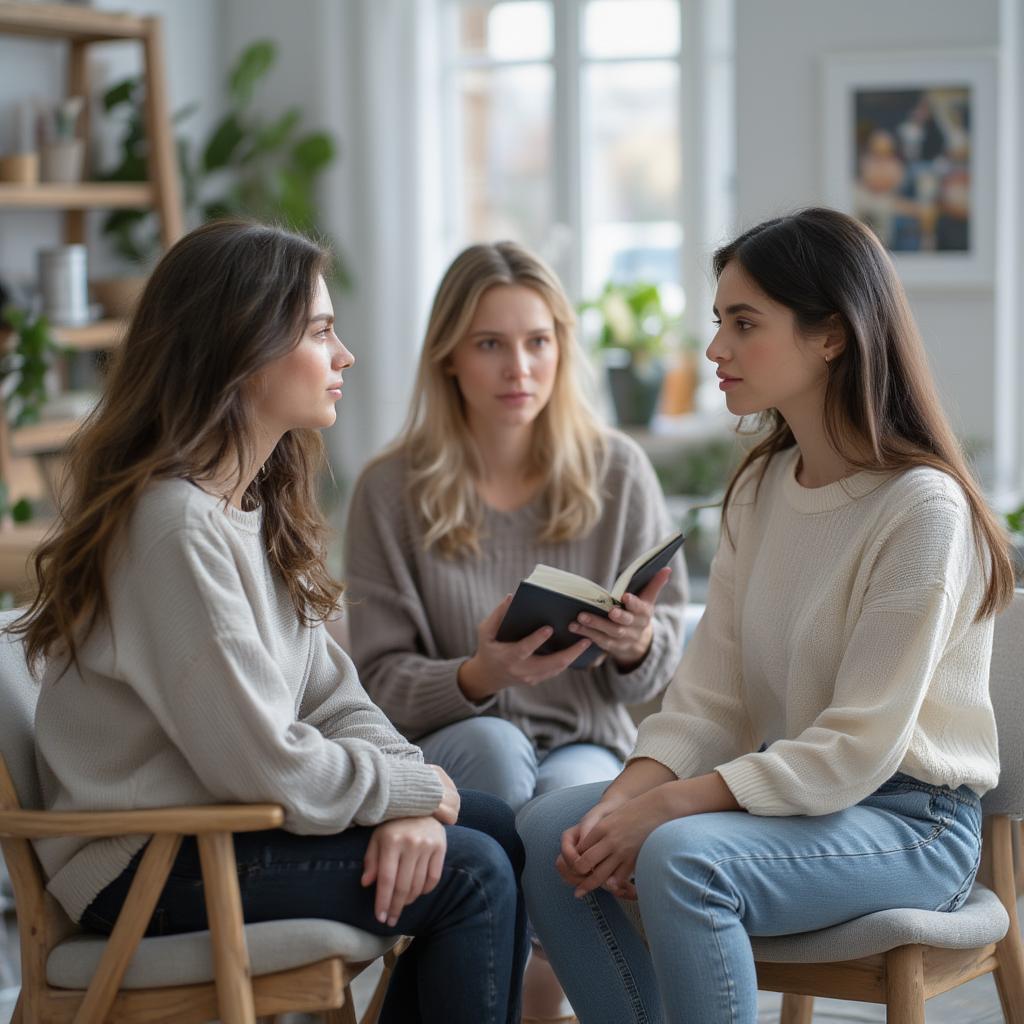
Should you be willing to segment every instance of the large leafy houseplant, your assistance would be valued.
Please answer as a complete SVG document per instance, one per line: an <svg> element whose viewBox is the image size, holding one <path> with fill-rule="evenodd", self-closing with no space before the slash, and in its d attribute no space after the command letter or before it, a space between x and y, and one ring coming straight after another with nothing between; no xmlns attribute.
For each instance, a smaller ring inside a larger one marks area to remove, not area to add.
<svg viewBox="0 0 1024 1024"><path fill-rule="evenodd" d="M254 100L258 85L277 60L277 45L270 40L260 40L247 47L230 70L227 81L227 111L201 147L196 148L183 136L176 140L187 218L192 225L224 216L248 216L326 238L318 226L315 193L317 178L338 154L334 137L323 131L303 132L301 109L292 107L272 119L260 113ZM121 81L108 90L103 100L107 112L126 112L118 165L102 177L112 181L140 181L147 177L145 128L143 117L144 83L136 77ZM102 224L118 253L132 262L144 265L152 261L160 247L155 218L150 210L116 210ZM351 280L335 245L336 282L346 288ZM176 125L195 113L194 104L174 114Z"/></svg>

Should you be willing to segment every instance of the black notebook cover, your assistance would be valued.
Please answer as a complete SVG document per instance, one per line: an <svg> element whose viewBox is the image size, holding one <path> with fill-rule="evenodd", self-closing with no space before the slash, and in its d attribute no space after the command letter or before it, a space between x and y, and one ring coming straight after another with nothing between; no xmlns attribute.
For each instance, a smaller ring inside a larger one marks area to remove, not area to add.
<svg viewBox="0 0 1024 1024"><path fill-rule="evenodd" d="M538 649L537 654L550 654L566 649L582 638L567 628L583 612L608 617L608 611L589 602L529 583L525 580L520 583L498 630L496 639L501 642L515 642L546 625L554 629L553 635ZM625 592L636 594L643 589L660 569L668 564L682 545L684 538L680 535L635 572ZM587 668L604 653L594 643L569 666L575 669Z"/></svg>

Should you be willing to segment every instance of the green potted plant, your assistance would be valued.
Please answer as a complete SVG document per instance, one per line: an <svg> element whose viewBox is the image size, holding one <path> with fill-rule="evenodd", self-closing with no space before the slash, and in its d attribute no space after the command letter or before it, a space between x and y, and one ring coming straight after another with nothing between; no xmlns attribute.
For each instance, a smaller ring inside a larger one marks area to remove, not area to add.
<svg viewBox="0 0 1024 1024"><path fill-rule="evenodd" d="M318 227L315 188L319 176L336 157L337 147L332 135L321 131L301 132L302 112L296 106L269 120L253 101L255 89L277 60L277 45L270 40L260 40L247 47L229 72L227 84L228 110L197 152L183 136L176 140L187 222L193 225L223 216L250 216L325 237ZM105 111L124 119L119 164L99 177L104 180L126 182L146 179L146 141L143 115L144 89L141 79L133 77L113 85L103 97ZM128 261L143 268L152 262L160 249L154 214L151 210L129 209L110 212L102 226L117 252ZM337 284L347 288L350 279L335 246ZM179 124L195 112L195 104L177 111L173 120Z"/></svg>
<svg viewBox="0 0 1024 1024"><path fill-rule="evenodd" d="M14 305L6 305L0 313L0 391L3 397L3 409L0 415L0 442L5 452L9 446L9 428L26 426L39 421L42 409L48 397L47 378L56 358L63 350L56 341L46 317ZM29 521L35 513L32 504L26 497L10 503L8 481L0 479L0 523Z"/></svg>
<svg viewBox="0 0 1024 1024"><path fill-rule="evenodd" d="M597 351L603 354L617 421L621 426L647 426L658 407L666 372L665 358L670 349L678 344L678 320L666 314L658 286L648 282L620 283L609 281L596 299L581 303L580 310L585 316L592 311L597 314L598 329L594 344Z"/></svg>

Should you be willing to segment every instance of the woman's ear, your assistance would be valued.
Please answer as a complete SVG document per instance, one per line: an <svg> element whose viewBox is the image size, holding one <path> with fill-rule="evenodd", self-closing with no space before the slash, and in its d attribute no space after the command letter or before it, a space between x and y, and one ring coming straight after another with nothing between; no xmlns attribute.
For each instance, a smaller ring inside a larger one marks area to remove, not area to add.
<svg viewBox="0 0 1024 1024"><path fill-rule="evenodd" d="M845 350L847 339L847 333L841 318L838 314L833 314L827 322L825 332L821 338L821 350L825 361L831 363Z"/></svg>

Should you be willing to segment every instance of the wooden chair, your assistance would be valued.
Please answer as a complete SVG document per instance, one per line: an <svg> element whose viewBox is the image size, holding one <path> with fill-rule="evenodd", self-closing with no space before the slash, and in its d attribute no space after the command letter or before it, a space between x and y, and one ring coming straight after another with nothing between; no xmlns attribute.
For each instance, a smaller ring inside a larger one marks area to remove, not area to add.
<svg viewBox="0 0 1024 1024"><path fill-rule="evenodd" d="M244 925L231 834L281 826L283 810L275 805L201 806L118 812L53 813L34 809L41 805L33 746L33 717L38 688L27 669L21 644L4 635L0 637L0 841L13 886L21 952L21 994L12 1020L18 1024L115 1021L127 1024L167 1021L186 1024L218 1018L226 1024L244 1024L290 1011L321 1012L330 1024L356 1024L349 982L383 955L385 970L362 1023L376 1022L400 944L333 921L296 919ZM76 835L95 837L142 834L153 835L110 939L80 931L49 895L30 838ZM184 835L198 837L210 931L153 938L141 938ZM7 626L16 613L0 614L0 630Z"/></svg>
<svg viewBox="0 0 1024 1024"><path fill-rule="evenodd" d="M1024 1024L1024 952L1016 905L1013 836L1024 813L1024 590L1017 590L1012 605L997 618L991 670L991 689L999 732L1001 775L998 787L983 798L984 832L982 872L964 906L952 913L905 910L884 911L812 933L752 939L760 989L784 993L780 1024L811 1024L815 996L886 1004L888 1024L925 1024L925 1000L979 976L993 973L1004 1017L1008 1024Z"/></svg>
<svg viewBox="0 0 1024 1024"><path fill-rule="evenodd" d="M1012 835L1024 813L1024 590L1016 591L1012 605L997 618L991 669L991 689L999 730L1001 773L999 785L983 798L984 830L982 871L963 907L952 913L912 910L892 910L871 914L843 924L813 932L773 937L751 937L760 989L784 993L780 1024L812 1024L814 996L886 1004L888 1024L925 1024L925 1000L989 972L994 975L1004 1017L1008 1024L1024 1024L1024 948L1017 916ZM643 929L635 900L620 903L641 934Z"/></svg>

